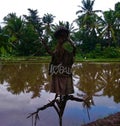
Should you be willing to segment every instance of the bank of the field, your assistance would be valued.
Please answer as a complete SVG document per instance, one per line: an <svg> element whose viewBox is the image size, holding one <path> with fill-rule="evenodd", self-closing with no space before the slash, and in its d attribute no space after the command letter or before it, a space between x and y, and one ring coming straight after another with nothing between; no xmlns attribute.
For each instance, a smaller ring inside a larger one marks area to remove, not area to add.
<svg viewBox="0 0 120 126"><path fill-rule="evenodd" d="M101 119L99 119L93 122L92 122L81 126L120 126L120 112L114 114L112 114L108 116Z"/></svg>
<svg viewBox="0 0 120 126"><path fill-rule="evenodd" d="M0 61L3 62L23 62L21 61L28 62L42 62L40 63L45 62L50 62L51 58L50 56L44 56L40 57L30 56L24 57L26 56L16 57L12 57L14 56L10 57L0 57ZM85 58L87 57L83 58L76 56L75 58L75 62L120 62L120 58Z"/></svg>

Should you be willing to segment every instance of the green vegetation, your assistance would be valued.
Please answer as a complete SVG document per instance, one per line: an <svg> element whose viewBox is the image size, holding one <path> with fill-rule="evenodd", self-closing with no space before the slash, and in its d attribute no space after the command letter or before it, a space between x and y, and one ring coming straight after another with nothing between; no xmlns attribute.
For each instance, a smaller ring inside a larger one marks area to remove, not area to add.
<svg viewBox="0 0 120 126"><path fill-rule="evenodd" d="M54 18L56 17L51 14L47 13L42 17L38 16L38 11L36 10L28 9L29 14L27 15L17 16L16 13L10 13L6 16L4 18L4 26L0 26L0 59L3 60L20 60L18 59L25 60L33 60L40 59L41 61L41 56L45 61L49 60L48 55L42 43L40 38L42 38L46 40L48 46L53 50L55 48L56 42L55 38L54 38L53 34L57 27L62 25L69 29L71 33L70 35L71 37L74 41L76 45L77 49L76 61L82 61L91 60L91 59L95 61L98 60L102 61L107 60L115 60L120 61L119 59L120 55L120 2L116 3L115 6L114 10L103 11L101 10L93 10L93 8L95 0L82 0L82 2L80 6L80 11L79 9L76 13L77 18L71 24L68 22L59 21L59 23L58 24L54 24ZM71 50L71 48L68 44L64 46L69 50ZM73 23L74 23L78 26L76 27L78 28L74 27ZM14 58L14 57L18 57L19 58ZM101 16L98 15L101 14Z"/></svg>
<svg viewBox="0 0 120 126"><path fill-rule="evenodd" d="M51 57L49 56L39 56L41 57L33 56L29 56L23 57L25 56L17 57L19 56L15 57L1 57L1 62L5 63L9 62L10 64L10 62L14 63L12 62L17 63L21 62L26 63L26 62L33 63L49 63L51 59ZM76 55L75 60L75 62L120 62L120 58L83 58L79 55Z"/></svg>

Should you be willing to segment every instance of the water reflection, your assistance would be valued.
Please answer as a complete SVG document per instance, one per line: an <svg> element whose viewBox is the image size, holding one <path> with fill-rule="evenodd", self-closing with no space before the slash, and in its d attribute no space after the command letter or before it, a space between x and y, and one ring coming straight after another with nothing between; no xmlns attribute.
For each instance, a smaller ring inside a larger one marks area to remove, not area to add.
<svg viewBox="0 0 120 126"><path fill-rule="evenodd" d="M49 84L50 78L48 74L48 64L44 64L16 63L13 63L9 64L1 64L0 67L0 95L1 105L2 106L2 100L3 101L7 103L5 104L9 104L9 107L12 108L12 103L16 109L18 104L16 105L13 102L13 100L4 101L8 95L12 97L17 95L17 99L14 100L18 101L18 97L22 97L21 100L23 104L22 98L23 99L24 99L26 94L31 94L25 98L30 100L29 97L33 100L37 101L33 103L35 104L39 104L36 102L40 101L39 105L37 106L41 106L47 103L49 102L45 102L41 105L41 99L42 101L41 95L44 91L44 95L48 93L47 98L45 96L44 100L48 98L49 94ZM78 97L83 97L87 95L91 97L92 102L98 105L98 106L101 105L96 103L98 103L105 104L101 102L103 98L106 103L108 98L109 98L111 102L119 106L118 111L120 111L120 105L117 103L120 103L120 63L78 63L73 65L73 73L74 83L75 93L74 95ZM32 106L31 104L30 107L26 114L30 112L31 112ZM1 112L0 110L0 116L1 118L1 113L3 113L2 116L6 114L3 112L7 109L5 107L5 110ZM27 103L26 105L22 106L23 108L27 108ZM106 104L109 108L110 103ZM34 99L39 98L38 101ZM4 120L3 126L5 122L8 123ZM103 112L106 109L102 109ZM97 100L97 98L102 98ZM11 126L15 126L17 125L13 125ZM28 126L27 124L24 125ZM0 108L2 110L1 106Z"/></svg>
<svg viewBox="0 0 120 126"><path fill-rule="evenodd" d="M39 97L40 97L40 92L44 87L46 91L49 91L49 87L48 83L49 81L49 77L47 73L47 64L11 64L9 65L2 65L0 71L0 83L3 84L5 83L3 82L7 82L8 84L7 90L13 94L17 95L21 93L21 92L25 93L24 92L28 93L31 92L33 93L32 98Z"/></svg>
<svg viewBox="0 0 120 126"><path fill-rule="evenodd" d="M103 96L114 97L114 101L117 103L119 103L120 101L120 92L119 94L120 88L120 64L116 64L112 63L112 64L107 63L103 64L84 63L82 64L76 64L74 67L74 76L76 76L80 78L79 81L76 86L77 86L78 89L84 93L86 93L88 95L94 96L98 96L102 95ZM96 94L100 92L101 90L101 94Z"/></svg>
<svg viewBox="0 0 120 126"><path fill-rule="evenodd" d="M90 119L90 115L88 109L90 109L92 104L93 105L94 105L92 101L92 98L89 96L87 96L87 97L83 99L83 98L76 97L72 95L61 95L56 97L53 99L53 100L43 106L39 108L34 112L30 114L27 118L33 117L32 118L32 126L36 126L37 122L38 119L39 121L39 111L42 111L48 108L49 107L53 107L57 113L59 118L59 126L62 126L62 119L65 108L68 100L70 100L78 102L83 102L83 105L87 110L89 121Z"/></svg>

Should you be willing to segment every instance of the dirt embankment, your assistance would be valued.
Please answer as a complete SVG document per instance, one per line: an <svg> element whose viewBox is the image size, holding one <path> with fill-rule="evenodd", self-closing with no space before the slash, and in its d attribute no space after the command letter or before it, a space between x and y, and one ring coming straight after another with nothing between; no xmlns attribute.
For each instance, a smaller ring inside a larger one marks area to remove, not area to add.
<svg viewBox="0 0 120 126"><path fill-rule="evenodd" d="M111 115L102 119L99 119L93 122L83 125L81 126L120 126L120 112L117 113L112 115Z"/></svg>

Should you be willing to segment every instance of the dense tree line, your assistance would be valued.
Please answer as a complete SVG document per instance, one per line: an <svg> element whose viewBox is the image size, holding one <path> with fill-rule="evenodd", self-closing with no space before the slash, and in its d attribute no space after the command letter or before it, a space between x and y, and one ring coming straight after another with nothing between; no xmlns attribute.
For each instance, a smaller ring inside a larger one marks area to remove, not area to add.
<svg viewBox="0 0 120 126"><path fill-rule="evenodd" d="M0 55L1 57L6 56L42 56L47 55L46 51L43 46L41 42L40 38L44 38L51 49L54 49L54 45L56 44L53 34L57 27L62 25L66 27L70 30L71 36L77 46L77 53L79 56L86 57L96 58L100 57L109 58L115 58L120 57L120 2L116 3L114 9L114 10L103 11L101 10L93 10L93 8L95 0L82 0L82 6L79 6L80 10L76 11L76 14L77 18L71 24L68 22L59 21L59 23L58 24L54 24L54 18L56 17L51 14L47 13L42 17L39 16L37 10L28 9L29 14L27 15L17 16L16 13L10 13L6 16L3 19L4 23L4 27L0 26ZM76 23L77 27L78 28L74 27L73 23Z"/></svg>

